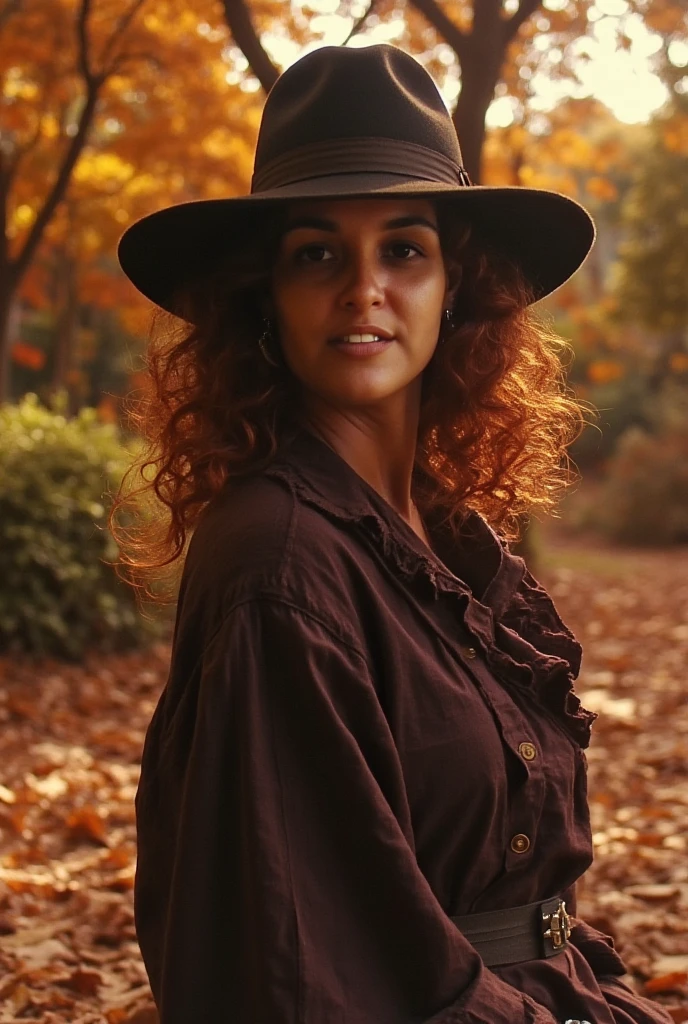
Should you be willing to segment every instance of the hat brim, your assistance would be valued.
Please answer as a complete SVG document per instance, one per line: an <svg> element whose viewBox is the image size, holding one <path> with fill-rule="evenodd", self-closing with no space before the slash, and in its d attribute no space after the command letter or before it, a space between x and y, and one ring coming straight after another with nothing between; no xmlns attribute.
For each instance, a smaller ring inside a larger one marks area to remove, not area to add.
<svg viewBox="0 0 688 1024"><path fill-rule="evenodd" d="M211 271L243 236L254 213L289 200L323 198L368 198L392 196L450 200L484 243L520 267L539 301L566 282L584 262L596 238L593 220L581 204L557 192L513 186L478 186L462 187L402 178L396 175L367 173L329 176L296 183L247 196L187 202L152 213L131 225L119 240L118 259L125 274L142 294L160 307L174 313L174 297L179 288Z"/></svg>

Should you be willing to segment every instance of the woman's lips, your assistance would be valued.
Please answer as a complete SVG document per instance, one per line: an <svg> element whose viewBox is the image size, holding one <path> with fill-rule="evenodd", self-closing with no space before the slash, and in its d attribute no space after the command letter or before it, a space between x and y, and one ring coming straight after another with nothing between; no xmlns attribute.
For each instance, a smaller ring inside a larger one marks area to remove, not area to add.
<svg viewBox="0 0 688 1024"><path fill-rule="evenodd" d="M384 350L394 343L395 339L383 340L368 342L349 342L344 340L334 339L329 343L336 349L352 357L365 358L376 354Z"/></svg>

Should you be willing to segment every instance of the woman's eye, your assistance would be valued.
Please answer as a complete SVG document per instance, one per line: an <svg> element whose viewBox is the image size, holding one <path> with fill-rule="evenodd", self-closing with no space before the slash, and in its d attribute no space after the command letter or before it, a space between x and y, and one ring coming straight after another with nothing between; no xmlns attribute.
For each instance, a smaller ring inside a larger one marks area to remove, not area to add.
<svg viewBox="0 0 688 1024"><path fill-rule="evenodd" d="M422 255L421 251L414 244L403 242L392 243L390 250L394 256L404 261L409 261L413 256Z"/></svg>
<svg viewBox="0 0 688 1024"><path fill-rule="evenodd" d="M329 250L323 245L313 244L302 248L296 253L295 258L297 262L308 263L320 263L329 262L333 257Z"/></svg>

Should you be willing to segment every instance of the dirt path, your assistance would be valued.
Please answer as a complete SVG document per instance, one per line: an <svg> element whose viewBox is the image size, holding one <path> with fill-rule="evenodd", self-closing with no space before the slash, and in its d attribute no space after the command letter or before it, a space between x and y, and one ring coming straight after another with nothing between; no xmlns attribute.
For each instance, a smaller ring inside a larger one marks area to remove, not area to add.
<svg viewBox="0 0 688 1024"><path fill-rule="evenodd" d="M145 654L93 659L81 666L0 660L0 1024L32 1020L50 1024L154 1024L156 1018L134 934L132 904L134 857L133 799L144 732L167 673L170 647L162 643ZM539 575L550 588L563 616L586 646L579 691L585 705L600 712L590 753L590 793L597 860L581 887L579 912L614 937L632 972L632 984L671 1007L675 1021L688 1021L688 703L684 689L688 666L688 551L628 553L551 535L542 552Z"/></svg>

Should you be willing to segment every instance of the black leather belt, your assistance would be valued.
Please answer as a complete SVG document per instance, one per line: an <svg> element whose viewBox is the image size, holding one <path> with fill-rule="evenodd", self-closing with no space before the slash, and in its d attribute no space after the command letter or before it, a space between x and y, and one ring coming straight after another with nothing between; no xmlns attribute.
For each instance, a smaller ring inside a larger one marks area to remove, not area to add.
<svg viewBox="0 0 688 1024"><path fill-rule="evenodd" d="M547 900L509 909L451 917L453 922L479 953L486 967L496 966L555 956L564 950L568 944L571 928L570 919L566 911L565 903L559 895Z"/></svg>

